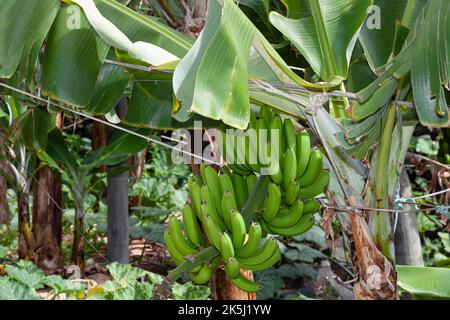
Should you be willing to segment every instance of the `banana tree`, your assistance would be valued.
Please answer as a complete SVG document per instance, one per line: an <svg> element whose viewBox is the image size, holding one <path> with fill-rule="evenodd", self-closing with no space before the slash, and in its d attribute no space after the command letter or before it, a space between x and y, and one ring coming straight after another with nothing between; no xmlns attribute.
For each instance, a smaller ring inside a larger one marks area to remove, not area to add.
<svg viewBox="0 0 450 320"><path fill-rule="evenodd" d="M93 180L98 168L104 165L108 165L113 166L126 160L129 155L137 152L145 147L146 141L140 138L130 138L128 134L122 132L114 133L108 146L95 150L89 157L80 163L72 152L68 147L63 136L59 130L55 129L50 132L48 136L48 143L45 149L37 150L37 155L41 161L60 174L62 182L68 186L72 194L74 200L75 210L75 214L71 260L74 265L78 265L83 273L84 267L84 231L85 205L86 197L91 189L94 187ZM129 167L124 167L119 170L108 173L109 177L122 173L123 170L128 171Z"/></svg>

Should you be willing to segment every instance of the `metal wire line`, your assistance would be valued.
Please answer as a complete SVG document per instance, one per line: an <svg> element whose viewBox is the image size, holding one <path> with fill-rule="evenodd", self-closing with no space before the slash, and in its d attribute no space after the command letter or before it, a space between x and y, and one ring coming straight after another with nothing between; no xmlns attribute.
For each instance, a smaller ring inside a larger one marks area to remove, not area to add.
<svg viewBox="0 0 450 320"><path fill-rule="evenodd" d="M315 95L316 94L321 94L328 97L334 97L347 98L356 101L361 102L361 98L355 93L339 91L328 91L330 92L319 91L313 88L311 89L307 89L299 85L291 84L270 83L274 88L281 89L293 92ZM104 62L107 64L118 66L143 72L154 73L172 73L162 70L156 70L150 67L128 63L112 60L106 59ZM391 102L396 105L405 107L412 108L416 105L412 102L395 100L396 101ZM255 88L258 88L258 82L260 81L249 80L249 85ZM299 69L294 67L289 67L294 70Z"/></svg>
<svg viewBox="0 0 450 320"><path fill-rule="evenodd" d="M208 163L220 166L220 163L203 157L191 152L181 149L147 136L138 133L127 129L109 122L84 113L74 109L66 107L60 104L49 99L47 100L40 97L17 88L0 82L0 86L13 91L20 94L24 95L44 103L48 104L50 103L64 110L103 124L143 139L150 143L154 143L161 146L171 149L175 151L180 152L193 158L201 160ZM176 142L180 142L186 144L186 142L175 140ZM167 139L174 140L173 138L166 137Z"/></svg>

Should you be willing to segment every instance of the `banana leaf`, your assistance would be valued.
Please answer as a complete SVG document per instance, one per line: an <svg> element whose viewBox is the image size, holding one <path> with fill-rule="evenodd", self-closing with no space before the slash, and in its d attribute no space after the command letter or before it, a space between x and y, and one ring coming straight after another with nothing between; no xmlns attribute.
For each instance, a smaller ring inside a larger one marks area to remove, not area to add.
<svg viewBox="0 0 450 320"><path fill-rule="evenodd" d="M307 60L315 72L325 81L332 85L337 85L347 78L350 59L353 50L362 25L366 17L368 8L372 5L372 0L353 0L345 1L323 0L307 0L311 14L297 19L292 19L284 17L278 13L272 12L270 16L270 20L279 31L288 38Z"/></svg>
<svg viewBox="0 0 450 320"><path fill-rule="evenodd" d="M0 39L0 78L9 78L13 76L21 61L30 55L32 50L34 51L34 60L29 62L34 66L37 60L37 54L58 12L60 5L58 0L23 1L11 0L2 0L0 7Z"/></svg>

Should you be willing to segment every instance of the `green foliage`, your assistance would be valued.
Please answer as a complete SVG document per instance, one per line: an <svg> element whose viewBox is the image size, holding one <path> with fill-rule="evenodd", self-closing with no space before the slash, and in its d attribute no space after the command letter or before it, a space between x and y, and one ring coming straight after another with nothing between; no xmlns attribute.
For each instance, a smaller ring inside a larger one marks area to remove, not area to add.
<svg viewBox="0 0 450 320"><path fill-rule="evenodd" d="M211 294L209 286L194 285L191 281L184 284L174 283L172 290L173 297L177 300L205 300L209 299Z"/></svg>
<svg viewBox="0 0 450 320"><path fill-rule="evenodd" d="M138 182L134 184L129 194L133 196L141 195L143 198L143 207L158 208L173 211L180 210L186 201L188 196L187 187L184 182L189 177L190 173L188 166L184 165L174 165L170 158L171 154L169 150L156 146L150 150L150 162L146 167L144 175Z"/></svg>
<svg viewBox="0 0 450 320"><path fill-rule="evenodd" d="M37 290L42 289L46 287L50 288L52 292L49 296L67 294L69 298L74 298L80 293L84 291L85 287L84 283L64 279L56 275L47 276L30 261L21 260L16 263L6 265L6 275L0 278L0 300L37 300L41 298Z"/></svg>
<svg viewBox="0 0 450 320"><path fill-rule="evenodd" d="M110 274L113 279L102 284L100 289L95 292L99 292L88 296L88 299L99 300L149 300L153 295L153 291L154 285L159 285L162 281L162 277L144 270L127 265L116 263L112 263L106 267L110 273Z"/></svg>
<svg viewBox="0 0 450 320"><path fill-rule="evenodd" d="M5 259L7 255L8 251L8 248L2 245L0 245L0 260L3 259Z"/></svg>

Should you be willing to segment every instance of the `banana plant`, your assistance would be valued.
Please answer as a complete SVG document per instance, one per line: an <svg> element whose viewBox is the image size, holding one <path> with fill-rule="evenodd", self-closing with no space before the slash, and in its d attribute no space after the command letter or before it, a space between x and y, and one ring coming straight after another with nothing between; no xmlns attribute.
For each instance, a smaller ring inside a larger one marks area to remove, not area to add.
<svg viewBox="0 0 450 320"><path fill-rule="evenodd" d="M104 165L108 165L113 166L126 160L129 156L143 149L146 144L145 140L131 136L127 133L119 132L113 134L110 141L107 146L96 150L86 159L80 162L74 153L70 150L65 141L63 134L57 129L50 131L48 138L48 143L45 149L41 149L37 151L37 155L43 164L47 165L53 170L59 173L62 183L68 186L74 200L75 210L75 217L73 235L72 254L71 259L73 264L79 266L80 270L84 270L84 230L85 204L86 196L93 187L93 180L98 168ZM120 174L121 171L112 171L108 175ZM129 170L127 166L121 170Z"/></svg>
<svg viewBox="0 0 450 320"><path fill-rule="evenodd" d="M19 257L23 259L32 259L34 250L30 215L29 200L31 186L34 181L34 175L37 170L34 165L35 159L33 149L42 147L46 145L48 132L51 128L51 124L50 117L46 110L38 106L22 103L22 99L18 99L14 96L5 96L4 107L8 111L0 120L0 128L2 132L2 139L10 143L3 145L0 154L1 161L0 170L0 175L6 178L6 182L14 189L17 196L19 247Z"/></svg>

